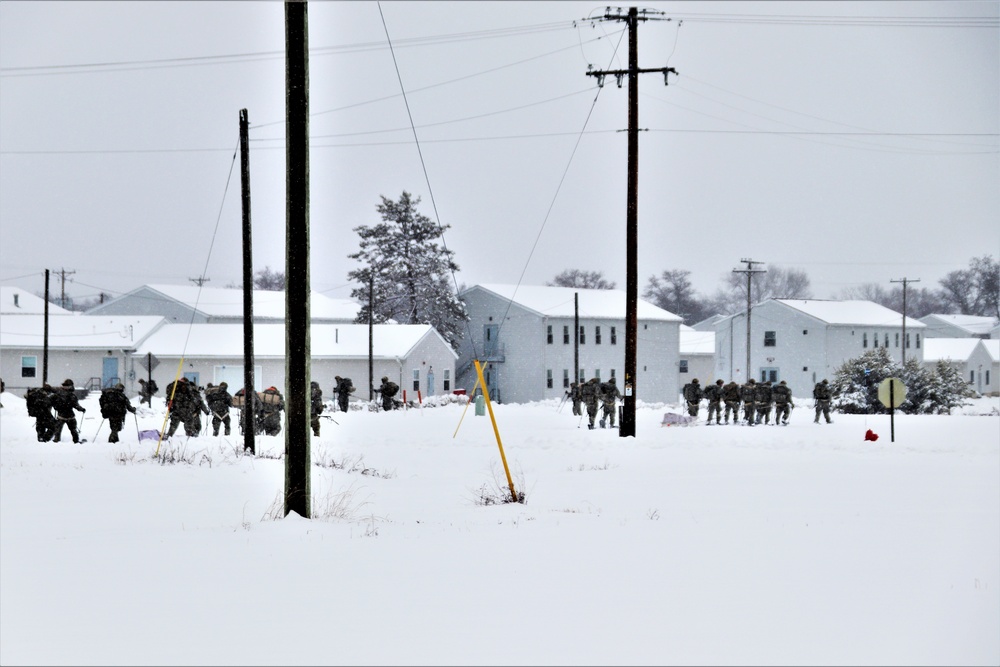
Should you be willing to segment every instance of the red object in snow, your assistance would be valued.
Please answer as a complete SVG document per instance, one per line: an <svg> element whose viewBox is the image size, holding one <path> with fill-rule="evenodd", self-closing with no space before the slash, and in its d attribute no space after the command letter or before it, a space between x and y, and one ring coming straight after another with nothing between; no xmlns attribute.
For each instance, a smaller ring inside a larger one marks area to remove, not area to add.
<svg viewBox="0 0 1000 667"><path fill-rule="evenodd" d="M880 437L876 434L870 429L868 429L865 435L865 440L868 441L875 441Z"/></svg>

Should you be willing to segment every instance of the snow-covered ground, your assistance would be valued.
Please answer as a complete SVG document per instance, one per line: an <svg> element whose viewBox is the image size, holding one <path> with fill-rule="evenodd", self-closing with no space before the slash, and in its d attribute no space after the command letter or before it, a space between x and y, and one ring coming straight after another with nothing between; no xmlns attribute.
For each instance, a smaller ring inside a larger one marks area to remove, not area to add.
<svg viewBox="0 0 1000 667"><path fill-rule="evenodd" d="M459 404L387 413L329 413L312 445L312 518L282 517L284 437L258 437L258 457L242 456L238 437L173 438L154 461L155 441L138 442L138 431L163 426L162 400L127 421L121 443L109 444L94 394L85 400L84 444L37 442L22 398L5 392L0 413L0 664L273 664L483 664L823 664L1000 665L1000 399L979 399L950 416L895 416L895 442L891 442L889 416L836 415L833 425L812 424L811 401L799 398L789 426L660 426L664 414L679 406L639 405L635 438L620 438L614 429L590 431L559 402L494 406L499 434L516 489L527 496L524 504L483 504L508 487L491 419ZM876 443L863 440L869 427L880 436Z"/></svg>

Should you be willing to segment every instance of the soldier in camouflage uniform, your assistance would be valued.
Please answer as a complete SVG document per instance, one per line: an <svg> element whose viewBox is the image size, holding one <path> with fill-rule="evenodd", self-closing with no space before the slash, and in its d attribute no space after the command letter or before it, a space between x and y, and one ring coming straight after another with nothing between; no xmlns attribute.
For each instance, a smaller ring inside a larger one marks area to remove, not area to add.
<svg viewBox="0 0 1000 667"><path fill-rule="evenodd" d="M600 388L603 411L603 415L600 421L601 428L605 428L605 424L609 422L610 428L615 428L616 415L617 411L617 402L621 397L620 390L616 387L616 378L612 377L605 383L601 383Z"/></svg>
<svg viewBox="0 0 1000 667"><path fill-rule="evenodd" d="M588 428L592 431L595 427L595 421L597 414L600 401L600 384L598 378L594 377L584 384L581 390L581 397L587 409L587 414L589 419Z"/></svg>
<svg viewBox="0 0 1000 667"><path fill-rule="evenodd" d="M770 423L770 417L772 406L772 390L770 381L766 381L757 385L755 397L756 409L757 413L755 423L759 425L762 421L766 424Z"/></svg>
<svg viewBox="0 0 1000 667"><path fill-rule="evenodd" d="M772 396L774 400L775 408L775 425L782 424L787 425L790 412L790 408L794 406L792 399L792 393L785 380L781 380L778 385L774 386L772 390Z"/></svg>
<svg viewBox="0 0 1000 667"><path fill-rule="evenodd" d="M260 410L260 424L265 435L277 436L281 430L281 412L285 407L282 395L276 387L272 386L262 392L263 396L259 404Z"/></svg>
<svg viewBox="0 0 1000 667"><path fill-rule="evenodd" d="M694 378L691 382L685 385L682 390L682 393L687 405L688 414L693 417L697 417L700 401L703 395L698 379Z"/></svg>
<svg viewBox="0 0 1000 667"><path fill-rule="evenodd" d="M56 426L56 420L52 413L52 396L54 389L46 382L42 387L35 387L28 390L25 395L26 404L28 415L36 419L35 427L38 442L48 442L54 434Z"/></svg>
<svg viewBox="0 0 1000 667"><path fill-rule="evenodd" d="M310 423L312 430L314 436L319 437L320 433L321 422L320 417L324 409L323 397L321 388L318 382L311 380L310 387Z"/></svg>
<svg viewBox="0 0 1000 667"><path fill-rule="evenodd" d="M575 416L582 416L582 403L580 386L578 382L571 382L569 391L567 392L568 396L572 402L572 414Z"/></svg>
<svg viewBox="0 0 1000 667"><path fill-rule="evenodd" d="M741 388L741 397L743 401L744 409L744 421L750 426L754 426L756 415L755 398L756 400L756 382L754 378L750 378Z"/></svg>
<svg viewBox="0 0 1000 667"><path fill-rule="evenodd" d="M707 425L713 424L713 415L715 420L715 424L721 424L722 415L723 379L718 379L714 384L706 387L703 393L708 402L708 414Z"/></svg>
<svg viewBox="0 0 1000 667"><path fill-rule="evenodd" d="M205 394L205 398L212 415L212 420L213 436L219 436L220 426L224 426L224 435L228 436L231 432L231 420L230 409L233 405L233 397L228 391L228 384L222 381L216 388L209 384L206 389Z"/></svg>
<svg viewBox="0 0 1000 667"><path fill-rule="evenodd" d="M119 442L119 434L123 428L126 412L136 413L136 409L131 404L124 392L124 385L120 383L102 391L99 401L102 416L108 419L110 428L109 443Z"/></svg>
<svg viewBox="0 0 1000 667"><path fill-rule="evenodd" d="M52 406L56 412L56 424L54 432L53 442L59 442L64 424L68 428L74 443L79 443L80 439L74 410L85 414L86 409L81 406L75 392L73 380L67 379L61 386L52 393L51 400Z"/></svg>
<svg viewBox="0 0 1000 667"><path fill-rule="evenodd" d="M725 423L729 425L731 416L733 424L739 424L739 415L741 399L740 386L733 380L723 386L723 398L725 405Z"/></svg>
<svg viewBox="0 0 1000 667"><path fill-rule="evenodd" d="M821 382L816 384L813 391L813 396L815 400L815 416L814 423L819 423L821 413L825 418L827 424L832 423L830 416L830 410L832 395L829 384L827 379L823 379Z"/></svg>

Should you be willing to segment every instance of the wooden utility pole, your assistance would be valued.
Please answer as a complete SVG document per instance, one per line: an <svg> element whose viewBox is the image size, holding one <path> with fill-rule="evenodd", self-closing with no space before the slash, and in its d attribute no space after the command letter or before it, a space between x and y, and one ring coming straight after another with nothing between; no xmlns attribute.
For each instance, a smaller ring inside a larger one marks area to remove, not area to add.
<svg viewBox="0 0 1000 667"><path fill-rule="evenodd" d="M311 518L310 335L309 209L308 36L308 4L303 0L288 0L284 3L286 51L286 369L285 490L285 515L293 511L305 518Z"/></svg>
<svg viewBox="0 0 1000 667"><path fill-rule="evenodd" d="M247 109L241 109L239 116L241 157L242 243L243 249L242 266L243 300L244 366L243 382L244 392L244 406L241 412L244 440L244 450L255 456L255 399L253 317L253 297L254 287L253 278L249 148L248 133L249 122Z"/></svg>
<svg viewBox="0 0 1000 667"><path fill-rule="evenodd" d="M902 280L890 280L891 283L902 283L902 316L902 341L901 348L902 352L901 361L901 365L905 368L907 342L906 333L906 319L907 315L906 298L906 289L908 283L919 282L919 279L909 279L904 277Z"/></svg>
<svg viewBox="0 0 1000 667"><path fill-rule="evenodd" d="M638 154L638 73L663 72L665 85L669 73L678 74L674 68L639 69L638 64L637 25L640 20L650 20L645 9L640 17L637 7L630 7L626 15L612 13L607 9L602 20L626 21L629 35L629 61L627 70L587 71L587 76L596 76L599 86L603 86L604 78L608 75L615 75L619 88L623 77L628 76L628 122L627 193L626 292L626 305L625 322L626 328L623 409L619 431L620 437L635 436L635 414L637 387L636 379L637 353L637 302L638 296L637 245Z"/></svg>
<svg viewBox="0 0 1000 667"><path fill-rule="evenodd" d="M210 278L202 276L201 277L189 278L189 281L193 282L200 287L206 282L210 281Z"/></svg>
<svg viewBox="0 0 1000 667"><path fill-rule="evenodd" d="M577 385L578 393L580 389L579 349L579 307L578 292L574 292L574 381Z"/></svg>
<svg viewBox="0 0 1000 667"><path fill-rule="evenodd" d="M63 268L60 272L61 276L61 297L60 304L62 308L66 309L66 297L65 286L67 275L73 275L77 271L67 271Z"/></svg>
<svg viewBox="0 0 1000 667"><path fill-rule="evenodd" d="M48 356L49 328L50 271L47 268L45 271L45 288L44 311L43 336L43 356L42 379L43 386L48 382Z"/></svg>
<svg viewBox="0 0 1000 667"><path fill-rule="evenodd" d="M746 334L746 374L745 381L747 381L752 377L751 372L751 321L752 299L752 277L754 273L765 273L766 270L752 268L756 264L761 264L763 263L748 259L739 260L747 265L747 269L734 269L733 273L742 273L746 274L747 280L747 311Z"/></svg>
<svg viewBox="0 0 1000 667"><path fill-rule="evenodd" d="M374 385L373 356L374 352L373 329L373 325L374 309L373 305L374 295L374 267L369 267L369 293L368 316L369 354L369 401L374 400Z"/></svg>

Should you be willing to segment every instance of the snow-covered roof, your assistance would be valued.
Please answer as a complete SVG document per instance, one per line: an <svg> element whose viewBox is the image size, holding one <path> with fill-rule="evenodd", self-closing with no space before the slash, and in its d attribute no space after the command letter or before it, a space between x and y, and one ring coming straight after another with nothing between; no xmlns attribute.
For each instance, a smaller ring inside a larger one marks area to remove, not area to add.
<svg viewBox="0 0 1000 667"><path fill-rule="evenodd" d="M715 353L715 331L701 331L682 325L679 336L679 352L682 357L686 355L704 354L711 355Z"/></svg>
<svg viewBox="0 0 1000 667"><path fill-rule="evenodd" d="M869 300L816 300L774 299L775 302L780 303L831 325L886 326L902 325L902 314ZM923 330L927 326L915 318L906 317L906 327Z"/></svg>
<svg viewBox="0 0 1000 667"><path fill-rule="evenodd" d="M924 338L924 363L935 362L940 360L965 361L969 359L974 349L982 340L977 338Z"/></svg>
<svg viewBox="0 0 1000 667"><path fill-rule="evenodd" d="M981 341L989 353L993 362L995 363L1000 362L1000 339L981 339Z"/></svg>
<svg viewBox="0 0 1000 667"><path fill-rule="evenodd" d="M165 323L165 318L158 316L96 316L78 315L74 317L49 317L48 344L50 348L69 349L132 349L158 327ZM44 315L27 315L16 317L3 317L0 321L0 347L12 348L41 348L44 344Z"/></svg>
<svg viewBox="0 0 1000 667"><path fill-rule="evenodd" d="M191 324L173 323L166 325L147 339L137 351L139 355L150 353L163 357L243 358L244 334L242 324ZM348 358L367 357L369 350L369 333L367 324L313 324L310 333L310 350L312 358L327 357ZM405 325L379 324L372 327L374 357L380 358L402 358L407 356L414 347L428 336L440 336L431 325L423 324ZM285 324L258 323L253 326L254 357L285 357ZM451 349L442 338L442 345Z"/></svg>
<svg viewBox="0 0 1000 667"><path fill-rule="evenodd" d="M196 309L207 316L221 318L241 318L243 314L243 293L242 289L200 287L193 285L149 284L124 296L128 296L142 289L152 290L163 295L168 299ZM310 298L310 316L314 319L339 319L351 322L357 315L361 307L358 303L350 299L335 299L313 291ZM283 320L285 316L285 291L253 290L254 318Z"/></svg>
<svg viewBox="0 0 1000 667"><path fill-rule="evenodd" d="M726 319L726 315L720 314L714 314L692 325L691 328L702 331L713 331L716 324L722 320Z"/></svg>
<svg viewBox="0 0 1000 667"><path fill-rule="evenodd" d="M920 319L930 325L933 325L934 320L962 329L968 332L970 336L989 335L992 329L998 324L996 318L985 316L980 316L957 314L931 314Z"/></svg>
<svg viewBox="0 0 1000 667"><path fill-rule="evenodd" d="M540 286L500 284L479 284L470 289L480 288L535 312L542 316L553 317L574 317L574 295L579 294L579 316L589 318L624 319L626 312L626 292L622 290L588 289L551 286ZM637 299L637 320L682 321L680 317L641 299Z"/></svg>
<svg viewBox="0 0 1000 667"><path fill-rule="evenodd" d="M45 308L45 299L20 288L13 286L0 286L0 315L29 314L44 314ZM75 315L76 313L49 302L49 315Z"/></svg>

